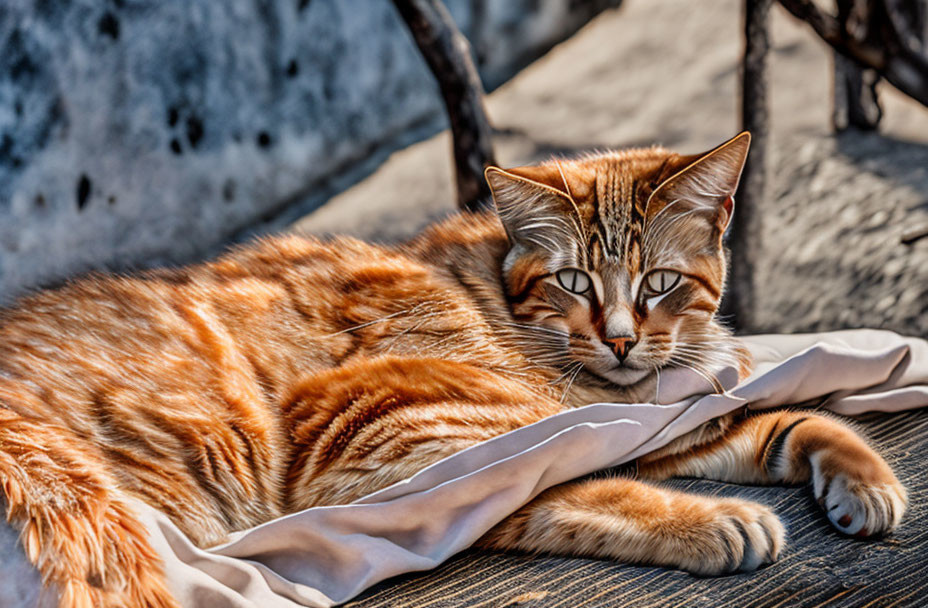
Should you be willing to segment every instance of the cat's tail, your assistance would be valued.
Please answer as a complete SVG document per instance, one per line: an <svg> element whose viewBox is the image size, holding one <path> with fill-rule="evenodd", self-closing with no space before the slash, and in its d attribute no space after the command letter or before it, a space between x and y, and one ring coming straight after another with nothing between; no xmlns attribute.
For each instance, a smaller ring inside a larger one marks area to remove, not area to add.
<svg viewBox="0 0 928 608"><path fill-rule="evenodd" d="M165 584L160 559L148 542L146 529L137 519L112 478L92 454L65 428L21 416L0 404L0 481L7 505L7 520L21 529L21 541L28 559L37 567L45 584L57 593L60 607L74 608L177 607Z"/></svg>

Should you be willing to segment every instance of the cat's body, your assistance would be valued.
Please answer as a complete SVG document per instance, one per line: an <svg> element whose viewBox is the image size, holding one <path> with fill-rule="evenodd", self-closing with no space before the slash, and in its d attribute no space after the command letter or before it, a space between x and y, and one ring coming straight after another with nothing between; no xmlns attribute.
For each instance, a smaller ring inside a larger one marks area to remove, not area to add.
<svg viewBox="0 0 928 608"><path fill-rule="evenodd" d="M381 247L350 239L323 241L290 236L267 240L202 265L132 277L96 277L26 298L0 317L0 476L11 519L22 528L26 554L61 592L62 605L171 605L157 562L124 497L137 497L160 509L202 547L220 542L230 533L309 506L346 503L391 484L456 451L574 406L600 401L649 401L654 397L660 368L682 364L708 377L727 364L747 373L750 363L736 341L712 320L725 277L720 243L747 146L744 136L704 156L685 158L655 148L489 175L503 223L493 214L454 217L401 247ZM707 574L752 568L776 558L784 531L772 513L758 504L678 494L629 479L599 479L550 489L491 531L481 542L487 547L580 554L680 567ZM906 494L883 461L848 429L826 418L782 412L749 418L725 417L639 462L644 477L692 474L746 482L809 481L840 530L870 534L891 530L903 513Z"/></svg>

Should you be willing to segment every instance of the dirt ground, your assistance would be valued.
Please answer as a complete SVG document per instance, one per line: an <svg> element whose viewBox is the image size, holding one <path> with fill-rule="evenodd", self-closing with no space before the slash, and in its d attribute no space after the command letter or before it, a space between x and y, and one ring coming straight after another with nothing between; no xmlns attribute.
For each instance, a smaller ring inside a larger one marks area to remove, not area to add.
<svg viewBox="0 0 928 608"><path fill-rule="evenodd" d="M760 298L756 331L795 331L867 325L888 327L908 333L928 334L928 238L905 246L900 234L928 222L928 110L884 85L881 92L885 114L880 134L848 134L838 138L830 137L832 53L803 25L775 5L771 64L772 126L771 174L773 185L760 242L772 252L764 266L757 269ZM739 131L737 75L741 50L740 1L720 0L696 4L673 0L628 0L621 8L605 13L488 97L488 111L496 129L497 158L503 166L512 166L585 150L659 144L689 153L711 148ZM292 225L296 231L318 234L345 233L386 241L407 237L437 217L454 211L449 136L446 132L395 153L369 178L331 199L328 204Z"/></svg>

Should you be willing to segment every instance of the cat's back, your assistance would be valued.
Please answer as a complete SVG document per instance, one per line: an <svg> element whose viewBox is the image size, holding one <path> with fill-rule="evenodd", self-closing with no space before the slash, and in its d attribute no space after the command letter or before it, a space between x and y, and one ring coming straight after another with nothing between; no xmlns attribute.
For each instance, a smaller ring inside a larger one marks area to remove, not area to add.
<svg viewBox="0 0 928 608"><path fill-rule="evenodd" d="M74 280L61 287L31 293L0 313L0 369L37 379L57 375L64 381L69 377L120 376L144 382L145 378L171 374L172 362L182 363L188 376L191 362L204 357L219 365L235 351L260 358L258 351L274 350L282 356L299 357L296 353L309 350L322 366L334 363L318 348L328 335L348 328L380 309L405 305L416 306L415 295L429 292L429 269L417 260L382 247L349 238L323 240L289 235L263 239L205 263L126 276L95 274ZM289 361L286 365L300 367L299 362Z"/></svg>
<svg viewBox="0 0 928 608"><path fill-rule="evenodd" d="M217 397L217 378L246 377L259 397L275 401L296 376L341 365L354 357L390 354L461 358L476 356L494 342L490 325L465 282L477 283L496 308L505 309L494 267L500 236L498 227L481 219L454 218L408 246L386 247L350 238L320 239L291 235L262 239L206 263L127 276L91 275L58 288L36 292L0 313L0 376L24 378L63 398L86 400L88 394L124 388L166 395L200 393L207 398ZM488 354L499 359L500 353L490 347Z"/></svg>

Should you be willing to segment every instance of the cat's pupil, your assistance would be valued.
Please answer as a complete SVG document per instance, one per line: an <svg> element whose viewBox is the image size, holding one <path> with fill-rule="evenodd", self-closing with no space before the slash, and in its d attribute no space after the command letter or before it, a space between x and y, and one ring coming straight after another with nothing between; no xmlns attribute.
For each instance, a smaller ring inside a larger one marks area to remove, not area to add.
<svg viewBox="0 0 928 608"><path fill-rule="evenodd" d="M662 294L667 292L674 288L678 284L681 277L679 273L671 271L657 271L648 276L647 284L648 289L656 295Z"/></svg>
<svg viewBox="0 0 928 608"><path fill-rule="evenodd" d="M591 282L589 276L584 272L577 269L570 268L561 270L556 273L556 277L561 287L570 292L578 294L583 294L589 289Z"/></svg>

